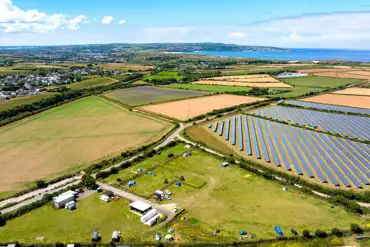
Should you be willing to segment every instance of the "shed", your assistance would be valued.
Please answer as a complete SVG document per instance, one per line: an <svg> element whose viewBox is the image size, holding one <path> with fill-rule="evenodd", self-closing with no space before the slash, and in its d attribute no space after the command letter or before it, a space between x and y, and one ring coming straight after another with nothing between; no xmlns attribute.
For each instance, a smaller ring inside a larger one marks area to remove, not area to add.
<svg viewBox="0 0 370 247"><path fill-rule="evenodd" d="M103 195L110 197L110 198L114 196L114 193L112 191L108 190L107 190L103 192Z"/></svg>
<svg viewBox="0 0 370 247"><path fill-rule="evenodd" d="M152 209L152 206L148 204L141 201L134 201L136 202L132 202L129 206L130 206L130 210L134 212L138 213L142 215L144 215Z"/></svg>
<svg viewBox="0 0 370 247"><path fill-rule="evenodd" d="M112 234L112 241L117 242L119 242L120 238L120 236L121 232L119 231L114 231Z"/></svg>

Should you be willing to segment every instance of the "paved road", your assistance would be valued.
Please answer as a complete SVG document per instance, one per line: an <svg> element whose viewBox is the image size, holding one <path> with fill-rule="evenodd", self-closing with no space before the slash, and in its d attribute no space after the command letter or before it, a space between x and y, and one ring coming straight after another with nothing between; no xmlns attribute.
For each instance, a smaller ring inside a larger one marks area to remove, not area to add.
<svg viewBox="0 0 370 247"><path fill-rule="evenodd" d="M65 185L68 185L78 180L80 180L81 176L79 175L77 176L65 179L56 183L52 184L45 188L35 190L25 194L17 197L13 197L2 201L0 201L0 207L6 206L8 204L21 202L36 196L42 195L48 192L53 191L58 188L62 189Z"/></svg>
<svg viewBox="0 0 370 247"><path fill-rule="evenodd" d="M4 214L17 209L21 207L32 203L42 199L42 197L46 194L51 194L58 191L62 190L72 185L78 184L80 181L81 180L76 180L55 189L51 189L47 191L44 191L44 193L40 193L40 194L29 199L24 200L15 205L12 206L4 209L0 211L3 215Z"/></svg>
<svg viewBox="0 0 370 247"><path fill-rule="evenodd" d="M163 204L163 205L155 203L149 200L140 197L125 191L116 188L104 183L98 182L98 184L102 189L111 191L115 194L119 195L131 201L140 201L148 204L152 206L152 208L156 209L159 213L167 215L167 219L160 224L164 225L175 217L175 213L171 210L176 207L175 204Z"/></svg>

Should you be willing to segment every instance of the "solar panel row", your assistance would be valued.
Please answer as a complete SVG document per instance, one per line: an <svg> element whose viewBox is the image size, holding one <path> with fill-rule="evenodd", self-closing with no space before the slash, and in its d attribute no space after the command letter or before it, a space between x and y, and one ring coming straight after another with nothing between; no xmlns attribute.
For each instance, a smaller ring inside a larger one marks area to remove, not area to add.
<svg viewBox="0 0 370 247"><path fill-rule="evenodd" d="M305 175L310 178L317 178L323 183L330 181L333 185L338 186L343 185L347 187L356 187L361 188L365 185L370 185L370 163L369 161L370 145L328 135L289 125L274 122L250 116L242 115L213 123L213 132L218 132L219 137L223 135L224 126L226 122L225 139L228 143L230 127L231 127L231 145L239 144L239 151L245 151L249 155L254 155L259 159L263 158L266 162L272 162L277 166L283 166L287 170L293 170L299 175ZM302 119L309 118L309 115ZM274 116L279 117L278 113Z"/></svg>

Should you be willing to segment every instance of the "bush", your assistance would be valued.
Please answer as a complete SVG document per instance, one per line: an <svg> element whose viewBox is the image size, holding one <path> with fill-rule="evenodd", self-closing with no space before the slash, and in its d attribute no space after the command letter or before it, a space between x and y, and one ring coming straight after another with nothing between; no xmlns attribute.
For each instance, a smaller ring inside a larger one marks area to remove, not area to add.
<svg viewBox="0 0 370 247"><path fill-rule="evenodd" d="M168 184L169 183L168 179L164 179L164 184Z"/></svg>
<svg viewBox="0 0 370 247"><path fill-rule="evenodd" d="M180 179L181 181L185 181L184 175L183 177L181 174Z"/></svg>
<svg viewBox="0 0 370 247"><path fill-rule="evenodd" d="M333 228L331 232L332 234L339 237L343 236L343 232L339 229L337 228Z"/></svg>
<svg viewBox="0 0 370 247"><path fill-rule="evenodd" d="M5 217L0 213L0 227L5 225L6 223Z"/></svg>
<svg viewBox="0 0 370 247"><path fill-rule="evenodd" d="M309 231L308 230L304 230L302 233L303 237L308 238L312 237L311 236Z"/></svg>
<svg viewBox="0 0 370 247"><path fill-rule="evenodd" d="M363 231L361 227L359 225L355 224L351 224L350 227L351 232L354 233L363 233Z"/></svg>
<svg viewBox="0 0 370 247"><path fill-rule="evenodd" d="M43 180L38 180L37 179L36 184L38 188L43 188L47 187L47 183Z"/></svg>
<svg viewBox="0 0 370 247"><path fill-rule="evenodd" d="M229 157L227 160L228 163L232 164L236 164L236 162L234 158L233 157Z"/></svg>
<svg viewBox="0 0 370 247"><path fill-rule="evenodd" d="M118 170L116 167L114 167L110 169L111 174L118 174L119 171Z"/></svg>
<svg viewBox="0 0 370 247"><path fill-rule="evenodd" d="M170 153L166 156L168 156L168 158L174 157L174 154L172 153Z"/></svg>
<svg viewBox="0 0 370 247"><path fill-rule="evenodd" d="M92 177L90 173L85 173L82 177L82 182L83 186L87 187L85 188L90 188L90 189L94 188L94 187L96 183L96 182L95 178Z"/></svg>
<svg viewBox="0 0 370 247"><path fill-rule="evenodd" d="M323 238L327 237L327 235L325 231L319 229L315 231L315 236L319 238Z"/></svg>

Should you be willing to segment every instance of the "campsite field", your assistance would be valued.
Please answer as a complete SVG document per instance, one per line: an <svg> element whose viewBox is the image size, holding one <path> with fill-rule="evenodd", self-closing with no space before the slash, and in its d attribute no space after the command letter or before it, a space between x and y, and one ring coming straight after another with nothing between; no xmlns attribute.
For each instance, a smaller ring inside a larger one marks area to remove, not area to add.
<svg viewBox="0 0 370 247"><path fill-rule="evenodd" d="M370 96L370 88L346 88L346 89L333 92L335 94L354 95L367 96Z"/></svg>
<svg viewBox="0 0 370 247"><path fill-rule="evenodd" d="M122 235L122 241L130 241L135 242L139 240L145 241L154 239L154 233L149 233L150 227L145 225L140 222L140 217L134 214L129 211L129 201L122 199L113 201L108 204L99 199L99 194L94 193L78 202L78 209L73 211L62 209L55 209L52 204L48 204L27 214L7 222L6 226L0 228L0 242L14 241L16 240L23 243L49 243L62 242L66 243L70 241L77 242L87 243L91 241L91 236L94 229L98 229L102 238L102 242L107 243L111 242L112 231L121 231Z"/></svg>
<svg viewBox="0 0 370 247"><path fill-rule="evenodd" d="M329 88L333 88L353 83L359 82L362 80L355 79L335 78L316 76L309 76L305 77L301 77L295 78L283 79L284 82L293 86L304 87L310 87Z"/></svg>
<svg viewBox="0 0 370 247"><path fill-rule="evenodd" d="M126 105L133 106L143 105L168 101L193 97L197 97L209 94L208 92L189 91L185 90L170 89L158 87L148 86L139 86L141 87L136 87L125 89L120 89L106 93L105 96L109 97L122 103Z"/></svg>
<svg viewBox="0 0 370 247"><path fill-rule="evenodd" d="M366 96L343 95L336 94L322 94L324 95L320 95L307 98L301 100L304 101L318 103L337 105L354 107L370 109L370 97Z"/></svg>
<svg viewBox="0 0 370 247"><path fill-rule="evenodd" d="M171 84L167 85L164 85L160 87L179 89L190 90L202 91L215 92L234 92L243 91L247 91L251 88L246 87L230 86L211 85L191 84Z"/></svg>
<svg viewBox="0 0 370 247"><path fill-rule="evenodd" d="M85 88L98 86L111 84L117 82L118 82L118 80L107 77L97 77L95 78L84 80L83 81L70 84L67 85L67 87L73 90L77 90Z"/></svg>
<svg viewBox="0 0 370 247"><path fill-rule="evenodd" d="M142 107L140 109L158 114L181 120L186 120L215 110L232 107L234 106L251 103L265 100L264 98L250 97L245 96L229 95L224 94L222 95L218 95L199 98L183 100L154 105L150 105Z"/></svg>
<svg viewBox="0 0 370 247"><path fill-rule="evenodd" d="M52 93L44 93L42 94L41 94L30 96L15 98L13 99L0 101L0 111L8 110L8 109L25 104L30 104L37 101L42 99L46 99L51 97L56 94Z"/></svg>
<svg viewBox="0 0 370 247"><path fill-rule="evenodd" d="M240 231L245 230L258 238L272 238L276 236L273 229L274 225L279 225L287 236L291 236L290 229L294 228L300 233L306 228L312 231L318 229L329 230L334 226L347 229L350 223L362 222L359 217L347 213L340 207L333 207L327 202L305 195L301 198L297 197L298 190L291 188L287 191L283 191L281 186L257 176L237 167L220 168L220 164L223 160L205 153L198 149L191 149L192 156L186 157L181 156L161 162L155 157L138 164L135 168L151 165L158 165L153 171L153 176L144 175L135 180L138 185L130 188L138 193L149 195L164 186L163 182L165 178L171 181L184 175L185 180L179 188L172 184L168 189L172 192L172 201L166 200L162 203L175 203L187 210L185 216L186 220L178 220L174 222L175 238L179 238L181 242L192 241L229 241L238 240ZM212 235L216 228L221 230L219 237ZM127 168L131 171L134 168Z"/></svg>
<svg viewBox="0 0 370 247"><path fill-rule="evenodd" d="M131 112L122 107L98 97L88 97L52 109L35 116L5 126L0 129L0 138L1 142L0 149L0 165L2 169L0 176L0 191L11 191L22 188L24 183L30 182L39 179L45 179L71 171L79 169L94 161L116 155L125 150L147 144L158 139L168 131L172 125L166 122L137 113Z"/></svg>

